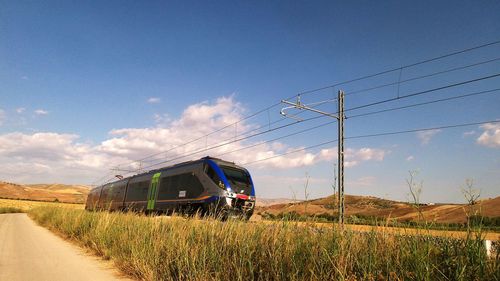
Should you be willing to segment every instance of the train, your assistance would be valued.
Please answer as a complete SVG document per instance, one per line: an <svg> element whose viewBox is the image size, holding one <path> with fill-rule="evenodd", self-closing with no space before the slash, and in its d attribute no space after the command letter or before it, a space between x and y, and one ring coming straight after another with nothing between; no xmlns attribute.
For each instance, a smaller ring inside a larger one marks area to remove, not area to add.
<svg viewBox="0 0 500 281"><path fill-rule="evenodd" d="M254 185L250 174L248 170L231 162L207 156L198 160L185 162L110 182L92 189L88 195L86 202L85 209L89 211L101 210L114 211L129 211L151 213L171 213L176 212L186 214L212 215L224 220L231 217L249 219L253 213L256 201Z"/></svg>

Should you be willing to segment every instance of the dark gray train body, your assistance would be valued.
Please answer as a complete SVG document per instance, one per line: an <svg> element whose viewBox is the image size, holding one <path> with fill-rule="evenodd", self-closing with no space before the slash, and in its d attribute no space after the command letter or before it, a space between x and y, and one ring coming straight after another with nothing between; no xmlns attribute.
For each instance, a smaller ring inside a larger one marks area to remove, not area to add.
<svg viewBox="0 0 500 281"><path fill-rule="evenodd" d="M88 194L85 210L138 211L163 213L178 212L213 214L226 218L230 216L242 216L248 218L252 215L255 205L255 189L250 175L247 170L232 163L219 159L206 157L199 160L187 162L137 175L100 186L95 188Z"/></svg>

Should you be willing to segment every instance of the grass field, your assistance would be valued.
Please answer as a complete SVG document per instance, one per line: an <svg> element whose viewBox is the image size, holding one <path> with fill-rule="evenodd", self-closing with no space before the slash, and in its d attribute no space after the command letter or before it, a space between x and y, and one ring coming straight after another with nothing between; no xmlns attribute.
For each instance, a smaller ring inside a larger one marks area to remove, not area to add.
<svg viewBox="0 0 500 281"><path fill-rule="evenodd" d="M84 209L84 204L74 204L64 203L52 202L36 201L26 200L4 199L0 199L0 209L5 208L5 209L10 208L17 209L21 211L25 212L37 207L46 206L54 206L70 208L75 209Z"/></svg>
<svg viewBox="0 0 500 281"><path fill-rule="evenodd" d="M117 267L129 275L141 280L500 280L500 256L487 257L481 234L470 235L465 239L443 238L428 236L390 234L371 231L367 232L341 231L332 228L318 227L314 224L306 225L287 221L270 224L235 221L222 222L210 219L187 219L179 217L152 217L133 214L97 212L46 206L32 209L29 213L37 222L90 249L102 257L113 260Z"/></svg>

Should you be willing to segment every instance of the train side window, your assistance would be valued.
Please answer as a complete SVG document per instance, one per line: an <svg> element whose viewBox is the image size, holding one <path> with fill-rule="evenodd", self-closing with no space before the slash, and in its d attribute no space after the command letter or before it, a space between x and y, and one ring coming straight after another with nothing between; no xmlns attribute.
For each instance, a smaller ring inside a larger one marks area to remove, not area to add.
<svg viewBox="0 0 500 281"><path fill-rule="evenodd" d="M102 189L100 204L106 203L108 198L109 189L108 186L104 186Z"/></svg>
<svg viewBox="0 0 500 281"><path fill-rule="evenodd" d="M198 197L204 190L203 186L196 176L192 173L186 173L178 175L165 177L161 179L160 188L158 194L158 199L161 200L192 198Z"/></svg>
<svg viewBox="0 0 500 281"><path fill-rule="evenodd" d="M179 179L178 186L179 191L183 190L186 191L185 197L188 198L193 198L197 197L202 193L204 189L203 186L197 177L197 176L191 173L186 173L188 174L182 174Z"/></svg>
<svg viewBox="0 0 500 281"><path fill-rule="evenodd" d="M123 181L115 184L112 190L111 199L114 203L123 201L124 193L125 193L125 189L127 182L128 181Z"/></svg>
<svg viewBox="0 0 500 281"><path fill-rule="evenodd" d="M147 201L150 180L145 180L145 181L141 181L130 183L129 186L126 196L126 200L124 201Z"/></svg>
<svg viewBox="0 0 500 281"><path fill-rule="evenodd" d="M169 177L165 177L160 180L160 187L158 193L158 200L166 200L173 199L177 198L178 191L176 187L177 187L177 184L176 184L178 176L167 176Z"/></svg>

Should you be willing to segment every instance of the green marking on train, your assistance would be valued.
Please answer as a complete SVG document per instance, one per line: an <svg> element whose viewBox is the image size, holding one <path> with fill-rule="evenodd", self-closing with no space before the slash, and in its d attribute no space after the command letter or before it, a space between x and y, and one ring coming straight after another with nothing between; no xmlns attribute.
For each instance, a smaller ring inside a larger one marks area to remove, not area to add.
<svg viewBox="0 0 500 281"><path fill-rule="evenodd" d="M147 210L151 210L154 209L155 203L156 192L159 180L159 178L161 174L161 172L154 174L152 179L151 182L148 194L148 199Z"/></svg>

